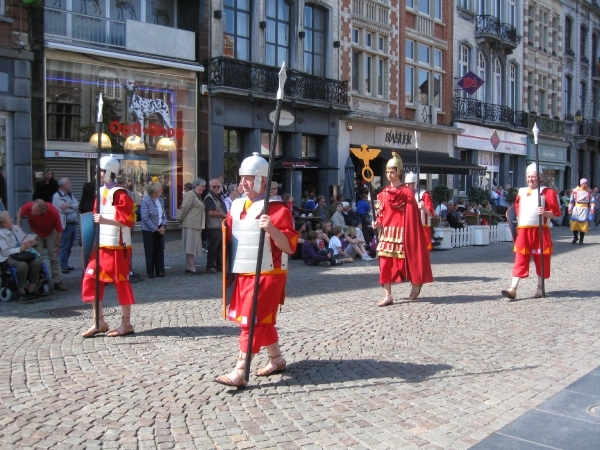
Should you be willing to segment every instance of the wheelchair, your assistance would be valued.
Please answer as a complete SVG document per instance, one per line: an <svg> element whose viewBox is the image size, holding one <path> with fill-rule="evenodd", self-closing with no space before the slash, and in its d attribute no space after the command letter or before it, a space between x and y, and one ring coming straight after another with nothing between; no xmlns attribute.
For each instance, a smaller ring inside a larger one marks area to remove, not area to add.
<svg viewBox="0 0 600 450"><path fill-rule="evenodd" d="M15 295L17 300L21 298L21 294L18 291L18 279L17 272L15 267L4 262L0 264L0 301L6 302L11 300ZM50 294L50 276L46 264L42 262L40 269L37 285L37 292L39 296Z"/></svg>

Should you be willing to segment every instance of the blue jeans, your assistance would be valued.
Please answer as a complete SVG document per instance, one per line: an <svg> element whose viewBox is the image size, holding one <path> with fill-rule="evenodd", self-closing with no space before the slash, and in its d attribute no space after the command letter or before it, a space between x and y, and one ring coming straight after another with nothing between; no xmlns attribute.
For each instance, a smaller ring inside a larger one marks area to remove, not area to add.
<svg viewBox="0 0 600 450"><path fill-rule="evenodd" d="M62 270L67 269L69 260L76 235L76 223L67 223L63 231L61 241L59 259Z"/></svg>

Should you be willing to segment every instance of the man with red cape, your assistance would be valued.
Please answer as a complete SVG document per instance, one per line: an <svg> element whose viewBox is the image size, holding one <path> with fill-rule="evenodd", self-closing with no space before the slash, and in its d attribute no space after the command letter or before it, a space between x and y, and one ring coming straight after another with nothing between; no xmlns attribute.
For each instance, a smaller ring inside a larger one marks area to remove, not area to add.
<svg viewBox="0 0 600 450"><path fill-rule="evenodd" d="M415 300L419 295L423 284L433 282L433 278L428 247L430 240L426 235L421 223L419 207L415 199L413 190L401 181L403 165L401 158L394 151L386 166L386 177L390 183L378 196L377 213L373 228L381 228L377 247L380 269L380 281L385 291L385 297L377 306L387 306L393 304L391 286L392 282L410 281L412 286L410 293L406 300Z"/></svg>

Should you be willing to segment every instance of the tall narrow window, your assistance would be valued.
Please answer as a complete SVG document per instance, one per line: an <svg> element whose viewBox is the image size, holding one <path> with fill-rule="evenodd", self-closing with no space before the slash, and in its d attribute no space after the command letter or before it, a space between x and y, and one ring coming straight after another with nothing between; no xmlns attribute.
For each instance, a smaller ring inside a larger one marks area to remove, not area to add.
<svg viewBox="0 0 600 450"><path fill-rule="evenodd" d="M285 0L267 0L266 7L266 12L267 26L265 35L266 45L266 64L274 66L280 67L284 61L289 61L289 32L290 28L289 19L289 7Z"/></svg>
<svg viewBox="0 0 600 450"><path fill-rule="evenodd" d="M433 105L435 105L438 109L442 109L442 74L436 73L434 73L434 80Z"/></svg>
<svg viewBox="0 0 600 450"><path fill-rule="evenodd" d="M410 104L414 103L414 68L411 66L407 66L405 70L405 102Z"/></svg>
<svg viewBox="0 0 600 450"><path fill-rule="evenodd" d="M581 27L580 36L580 53L579 57L582 58L586 56L587 46L587 37L588 31L587 27L583 26Z"/></svg>
<svg viewBox="0 0 600 450"><path fill-rule="evenodd" d="M430 89L430 72L426 70L419 69L418 75L419 95L419 101L421 105L429 105Z"/></svg>
<svg viewBox="0 0 600 450"><path fill-rule="evenodd" d="M581 80L580 84L579 99L579 111L580 109L582 115L585 117L586 105L587 86L585 82Z"/></svg>
<svg viewBox="0 0 600 450"><path fill-rule="evenodd" d="M250 60L250 7L249 0L224 0L224 33L223 54L227 56L242 60Z"/></svg>
<svg viewBox="0 0 600 450"><path fill-rule="evenodd" d="M573 23L573 19L570 17L566 17L565 22L565 30L564 34L565 42L565 50L572 50L572 41Z"/></svg>
<svg viewBox="0 0 600 450"><path fill-rule="evenodd" d="M570 115L572 114L572 79L570 76L566 76L565 79L565 86L564 109L564 113Z"/></svg>
<svg viewBox="0 0 600 450"><path fill-rule="evenodd" d="M325 47L326 25L326 13L323 9L310 5L305 6L304 24L306 34L304 40L304 70L310 74L318 76L325 76Z"/></svg>
<svg viewBox="0 0 600 450"><path fill-rule="evenodd" d="M493 98L492 102L496 105L502 104L502 86L501 67L499 59L495 57L493 64L493 71L494 75L493 80Z"/></svg>
<svg viewBox="0 0 600 450"><path fill-rule="evenodd" d="M359 91L359 82L360 78L359 65L359 53L357 52L352 52L352 90L355 91Z"/></svg>
<svg viewBox="0 0 600 450"><path fill-rule="evenodd" d="M378 60L377 73L377 93L380 97L384 95L384 61L381 59Z"/></svg>
<svg viewBox="0 0 600 450"><path fill-rule="evenodd" d="M517 72L515 64L510 64L508 72L509 72L509 87L508 106L515 111L516 107L517 101L516 95L517 97L517 86L516 88L517 77L516 72Z"/></svg>
<svg viewBox="0 0 600 450"><path fill-rule="evenodd" d="M493 0L493 11L496 18L501 19L502 19L501 14L501 5L504 0Z"/></svg>
<svg viewBox="0 0 600 450"><path fill-rule="evenodd" d="M464 45L459 45L459 59L458 76L462 78L466 75L469 69L469 51L468 47ZM468 93L464 90L459 91L461 97L466 97Z"/></svg>
<svg viewBox="0 0 600 450"><path fill-rule="evenodd" d="M517 16L516 7L516 1L514 0L509 0L509 21L510 25L515 26L517 25L517 19L516 14Z"/></svg>
<svg viewBox="0 0 600 450"><path fill-rule="evenodd" d="M372 57L370 56L366 56L365 59L365 93L371 93L372 73Z"/></svg>
<svg viewBox="0 0 600 450"><path fill-rule="evenodd" d="M477 60L477 74L481 79L485 81L487 79L486 74L486 62L483 53L479 52ZM484 103L486 101L486 97L485 93L486 89L485 83L483 86L479 88L476 92L476 98Z"/></svg>
<svg viewBox="0 0 600 450"><path fill-rule="evenodd" d="M442 0L434 0L434 19L441 20L442 20Z"/></svg>

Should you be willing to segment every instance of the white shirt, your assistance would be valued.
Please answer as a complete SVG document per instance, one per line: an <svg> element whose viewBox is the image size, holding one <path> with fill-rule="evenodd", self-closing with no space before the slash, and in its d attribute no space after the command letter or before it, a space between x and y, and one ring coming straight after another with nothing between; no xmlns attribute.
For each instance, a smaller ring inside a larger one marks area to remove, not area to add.
<svg viewBox="0 0 600 450"><path fill-rule="evenodd" d="M332 236L330 239L329 243L329 247L332 251L333 256L340 254L338 249L342 247L342 244L340 240L337 236Z"/></svg>

